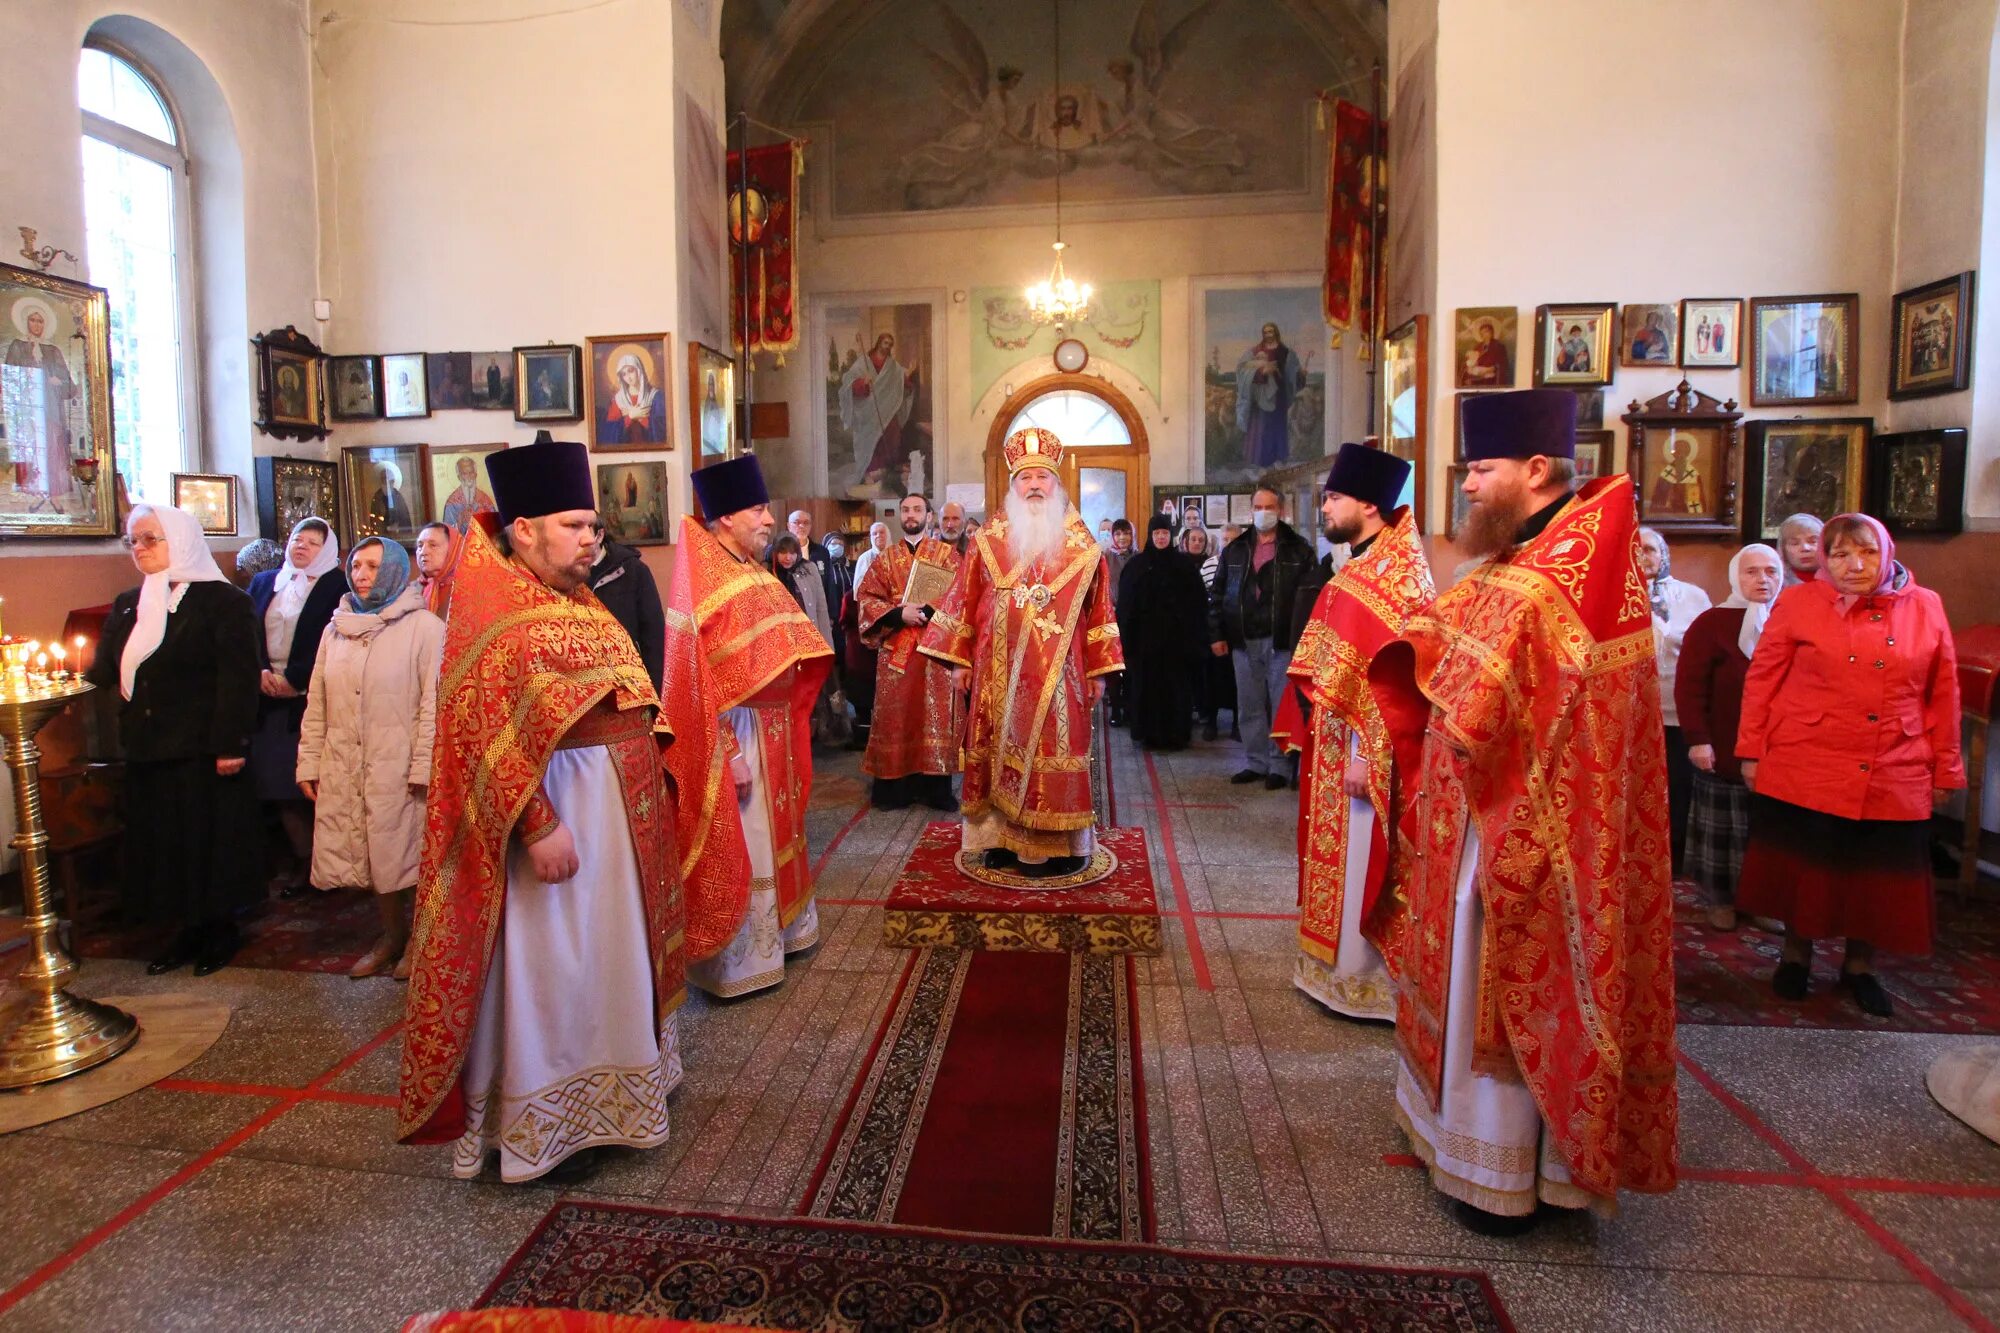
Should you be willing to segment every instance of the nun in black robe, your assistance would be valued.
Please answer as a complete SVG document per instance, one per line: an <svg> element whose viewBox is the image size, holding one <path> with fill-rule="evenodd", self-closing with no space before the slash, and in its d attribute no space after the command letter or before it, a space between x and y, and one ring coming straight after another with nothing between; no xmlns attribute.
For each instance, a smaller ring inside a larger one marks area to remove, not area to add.
<svg viewBox="0 0 2000 1333"><path fill-rule="evenodd" d="M1171 520L1157 515L1150 521L1145 546L1130 559L1120 577L1117 617L1125 658L1129 729L1134 741L1154 750L1184 749L1191 737L1195 679L1210 648L1206 640L1208 600L1196 560L1173 547Z"/></svg>

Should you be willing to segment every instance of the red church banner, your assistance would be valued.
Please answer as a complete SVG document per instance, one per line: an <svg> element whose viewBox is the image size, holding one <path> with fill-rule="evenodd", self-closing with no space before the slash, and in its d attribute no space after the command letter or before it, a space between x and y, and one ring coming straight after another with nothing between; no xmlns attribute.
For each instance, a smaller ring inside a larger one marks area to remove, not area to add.
<svg viewBox="0 0 2000 1333"><path fill-rule="evenodd" d="M1326 266L1323 285L1323 309L1328 324L1337 331L1359 329L1363 340L1362 353L1364 360L1372 351L1375 257L1370 228L1370 212L1377 205L1374 163L1375 121L1366 111L1341 99L1334 103L1327 188Z"/></svg>
<svg viewBox="0 0 2000 1333"><path fill-rule="evenodd" d="M797 346L799 336L796 315L796 217L803 144L795 141L747 150L747 180L739 176L745 155L731 151L727 157L732 277L730 308L733 348L743 347L744 290L747 281L751 351L783 353ZM746 191L750 202L746 211L741 202ZM747 231L748 246L741 245Z"/></svg>

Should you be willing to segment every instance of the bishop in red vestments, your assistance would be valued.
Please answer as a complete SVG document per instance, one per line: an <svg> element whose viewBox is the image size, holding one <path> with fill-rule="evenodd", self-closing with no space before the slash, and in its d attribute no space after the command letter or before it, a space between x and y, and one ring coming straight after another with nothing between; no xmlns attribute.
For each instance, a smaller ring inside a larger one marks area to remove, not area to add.
<svg viewBox="0 0 2000 1333"><path fill-rule="evenodd" d="M1064 446L1049 430L1025 427L1003 444L1010 480L1005 510L980 531L921 642L920 651L951 666L957 687L970 693L964 743L963 844L997 868L1018 868L1029 877L1055 877L1080 871L1094 848L1094 814L1089 766L1092 709L1101 697L1104 676L1124 668L1103 553L1064 493L1057 472Z"/></svg>
<svg viewBox="0 0 2000 1333"><path fill-rule="evenodd" d="M1406 923L1395 938L1399 1067L1395 1110L1435 1186L1458 1202L1460 1221L1485 1233L1519 1231L1542 1204L1613 1211L1618 1191L1667 1192L1677 1179L1677 1101L1670 856L1660 692L1647 593L1638 572L1633 482L1621 474L1572 490L1576 398L1563 390L1531 390L1471 398L1462 418L1471 514L1459 544L1488 558L1417 617L1372 662L1370 683L1396 749L1398 774L1414 774L1415 793L1400 832L1410 840Z"/></svg>

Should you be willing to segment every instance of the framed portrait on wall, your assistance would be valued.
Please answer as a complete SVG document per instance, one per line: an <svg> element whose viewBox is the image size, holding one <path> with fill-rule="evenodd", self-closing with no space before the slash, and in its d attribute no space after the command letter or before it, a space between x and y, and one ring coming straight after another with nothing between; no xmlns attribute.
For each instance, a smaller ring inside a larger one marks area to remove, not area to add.
<svg viewBox="0 0 2000 1333"><path fill-rule="evenodd" d="M1538 386L1581 387L1608 385L1613 375L1613 325L1616 306L1611 303L1584 303L1576 304L1544 304L1537 308L1534 384Z"/></svg>
<svg viewBox="0 0 2000 1333"><path fill-rule="evenodd" d="M171 473L172 504L196 517L201 524L204 535L231 536L237 533L237 511L236 478L232 475L179 473Z"/></svg>
<svg viewBox="0 0 2000 1333"><path fill-rule="evenodd" d="M515 418L520 421L551 422L576 421L582 419L582 348L577 345L546 344L513 348L515 375Z"/></svg>
<svg viewBox="0 0 2000 1333"><path fill-rule="evenodd" d="M1454 384L1459 389L1509 388L1514 387L1519 328L1519 313L1516 307L1474 307L1456 309L1454 318Z"/></svg>
<svg viewBox="0 0 2000 1333"><path fill-rule="evenodd" d="M1605 390L1601 388L1576 390L1574 395L1577 400L1577 429L1582 430L1593 430L1602 429L1604 424L1604 412Z"/></svg>
<svg viewBox="0 0 2000 1333"><path fill-rule="evenodd" d="M667 466L664 461L597 463L597 509L608 535L629 546L665 544L670 527Z"/></svg>
<svg viewBox="0 0 2000 1333"><path fill-rule="evenodd" d="M345 533L338 495L338 468L335 462L274 456L258 456L254 463L259 535L283 543L297 523L306 517L318 517L333 525L336 533Z"/></svg>
<svg viewBox="0 0 2000 1333"><path fill-rule="evenodd" d="M1858 401L1858 355L1859 299L1856 293L1752 298L1750 302L1751 366L1750 402L1754 407L1851 403Z"/></svg>
<svg viewBox="0 0 2000 1333"><path fill-rule="evenodd" d="M254 423L260 431L276 438L323 439L327 434L327 409L323 379L326 355L311 339L289 326L251 338L257 365L258 415Z"/></svg>
<svg viewBox="0 0 2000 1333"><path fill-rule="evenodd" d="M1229 497L1225 494L1207 494L1204 500L1204 525L1217 532L1230 522L1230 508Z"/></svg>
<svg viewBox="0 0 2000 1333"><path fill-rule="evenodd" d="M1680 302L1679 323L1680 364L1685 369L1734 369L1741 364L1741 330L1744 302L1739 298L1689 298Z"/></svg>
<svg viewBox="0 0 2000 1333"><path fill-rule="evenodd" d="M1665 531L1692 534L1729 535L1739 528L1740 460L1740 414L1733 399L1723 402L1692 388L1684 379L1676 388L1638 405L1622 418L1628 426L1627 471L1634 481L1639 520Z"/></svg>
<svg viewBox="0 0 2000 1333"><path fill-rule="evenodd" d="M476 410L512 410L515 405L515 359L512 351L500 350L467 353L467 407Z"/></svg>
<svg viewBox="0 0 2000 1333"><path fill-rule="evenodd" d="M672 415L668 366L668 334L656 333L588 337L590 445L594 450L671 450L673 446Z"/></svg>
<svg viewBox="0 0 2000 1333"><path fill-rule="evenodd" d="M1974 274L1970 271L1894 295L1892 309L1892 340L1889 396L1895 400L1963 390L1969 385L1969 351L1974 310Z"/></svg>
<svg viewBox="0 0 2000 1333"><path fill-rule="evenodd" d="M465 352L425 353L426 385L427 397L432 411L467 409L470 405L471 379L471 354Z"/></svg>
<svg viewBox="0 0 2000 1333"><path fill-rule="evenodd" d="M1600 429L1588 431L1578 430L1576 444L1576 479L1579 483L1589 481L1606 474L1612 466L1614 449L1614 432Z"/></svg>
<svg viewBox="0 0 2000 1333"><path fill-rule="evenodd" d="M342 450L340 463L346 525L342 535L344 549L363 538L381 537L407 544L414 541L427 513L431 513L424 445L351 446Z"/></svg>
<svg viewBox="0 0 2000 1333"><path fill-rule="evenodd" d="M1880 519L1892 534L1918 533L1947 534L1962 532L1968 432L1961 428L1949 428L1875 435L1868 449L1869 460L1866 511Z"/></svg>
<svg viewBox="0 0 2000 1333"><path fill-rule="evenodd" d="M1619 352L1622 364L1627 367L1676 366L1678 352L1679 318L1674 303L1634 303L1624 305L1620 312Z"/></svg>
<svg viewBox="0 0 2000 1333"><path fill-rule="evenodd" d="M444 523L464 532L478 513L497 511L483 463L485 459L507 447L504 442L430 446L426 452L430 506L425 510L427 518Z"/></svg>
<svg viewBox="0 0 2000 1333"><path fill-rule="evenodd" d="M327 375L330 387L330 417L337 421L355 421L379 419L383 416L380 357L373 355L332 356L327 363Z"/></svg>
<svg viewBox="0 0 2000 1333"><path fill-rule="evenodd" d="M1745 501L1744 539L1755 542L1775 542L1783 519L1794 513L1809 513L1823 520L1862 508L1865 489L1865 462L1873 424L1871 417L1748 421L1746 425Z"/></svg>
<svg viewBox="0 0 2000 1333"><path fill-rule="evenodd" d="M108 298L104 289L16 266L0 264L0 435L4 435L8 485L0 487L0 533L10 536L111 536L118 530L111 392Z"/></svg>
<svg viewBox="0 0 2000 1333"><path fill-rule="evenodd" d="M735 375L736 363L728 355L698 343L689 343L689 402L691 438L694 444L693 468L698 468L737 456L741 451L737 430Z"/></svg>
<svg viewBox="0 0 2000 1333"><path fill-rule="evenodd" d="M385 354L381 359L383 416L387 419L406 419L428 417L431 413L428 391L428 374L425 354L421 353Z"/></svg>

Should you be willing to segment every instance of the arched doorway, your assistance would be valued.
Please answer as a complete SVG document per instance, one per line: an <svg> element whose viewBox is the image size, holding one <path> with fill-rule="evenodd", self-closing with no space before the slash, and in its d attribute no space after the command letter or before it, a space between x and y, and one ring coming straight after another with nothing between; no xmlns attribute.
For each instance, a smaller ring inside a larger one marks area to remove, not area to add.
<svg viewBox="0 0 2000 1333"><path fill-rule="evenodd" d="M1061 481L1093 534L1101 519L1144 517L1150 507L1149 446L1144 425L1128 397L1105 381L1089 375L1053 374L1027 384L1010 396L996 413L985 450L987 513L996 515L1003 507L1006 470L1002 449L1008 434L1030 424L1052 430L1065 444Z"/></svg>

